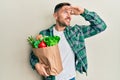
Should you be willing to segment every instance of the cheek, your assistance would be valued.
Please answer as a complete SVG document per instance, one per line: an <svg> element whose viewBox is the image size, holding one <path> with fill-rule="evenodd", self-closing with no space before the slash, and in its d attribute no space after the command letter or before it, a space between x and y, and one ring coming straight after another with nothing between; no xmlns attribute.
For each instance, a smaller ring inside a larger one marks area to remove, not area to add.
<svg viewBox="0 0 120 80"><path fill-rule="evenodd" d="M58 16L57 20L61 20L60 21L65 19L65 16L63 15L59 15L61 16Z"/></svg>
<svg viewBox="0 0 120 80"><path fill-rule="evenodd" d="M62 17L65 18L67 17L67 14L62 14Z"/></svg>

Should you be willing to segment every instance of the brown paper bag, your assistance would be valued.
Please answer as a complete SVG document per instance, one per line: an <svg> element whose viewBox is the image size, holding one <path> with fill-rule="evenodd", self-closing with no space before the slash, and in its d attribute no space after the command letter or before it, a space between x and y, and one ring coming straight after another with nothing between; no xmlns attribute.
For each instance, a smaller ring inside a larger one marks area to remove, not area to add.
<svg viewBox="0 0 120 80"><path fill-rule="evenodd" d="M34 53L38 58L41 64L42 63L44 64L49 67L45 69L47 70L45 71L49 74L47 75L58 75L63 69L61 59L59 50L58 45L56 45L52 46L43 48L33 48L33 51Z"/></svg>

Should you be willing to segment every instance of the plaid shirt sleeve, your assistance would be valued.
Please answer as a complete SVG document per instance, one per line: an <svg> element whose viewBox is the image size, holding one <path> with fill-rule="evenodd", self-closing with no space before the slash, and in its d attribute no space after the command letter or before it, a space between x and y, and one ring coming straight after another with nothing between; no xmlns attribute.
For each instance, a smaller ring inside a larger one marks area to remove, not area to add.
<svg viewBox="0 0 120 80"><path fill-rule="evenodd" d="M39 62L38 58L35 56L33 52L31 52L30 55L30 63L32 67L33 70L35 70L35 64Z"/></svg>
<svg viewBox="0 0 120 80"><path fill-rule="evenodd" d="M82 25L82 28L81 26L84 36L84 38L87 38L92 36L105 30L106 29L106 25L104 21L94 12L91 12L85 9L84 13L80 15L82 16L86 19L85 20L90 22L90 25Z"/></svg>

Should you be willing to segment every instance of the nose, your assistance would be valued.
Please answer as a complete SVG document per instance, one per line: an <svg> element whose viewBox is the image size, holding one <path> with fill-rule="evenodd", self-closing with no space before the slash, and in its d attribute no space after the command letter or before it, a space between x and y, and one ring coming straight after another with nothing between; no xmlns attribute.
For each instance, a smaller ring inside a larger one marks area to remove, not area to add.
<svg viewBox="0 0 120 80"><path fill-rule="evenodd" d="M71 17L71 12L69 10L67 13L68 17Z"/></svg>

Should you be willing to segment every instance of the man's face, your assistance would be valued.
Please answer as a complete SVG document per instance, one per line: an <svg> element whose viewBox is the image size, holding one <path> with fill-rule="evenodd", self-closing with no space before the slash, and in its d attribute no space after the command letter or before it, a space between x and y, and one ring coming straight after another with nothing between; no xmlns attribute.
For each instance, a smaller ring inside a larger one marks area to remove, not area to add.
<svg viewBox="0 0 120 80"><path fill-rule="evenodd" d="M55 13L57 15L55 16L56 18L57 23L61 26L70 26L71 16L71 6L63 6L59 11Z"/></svg>

